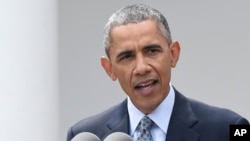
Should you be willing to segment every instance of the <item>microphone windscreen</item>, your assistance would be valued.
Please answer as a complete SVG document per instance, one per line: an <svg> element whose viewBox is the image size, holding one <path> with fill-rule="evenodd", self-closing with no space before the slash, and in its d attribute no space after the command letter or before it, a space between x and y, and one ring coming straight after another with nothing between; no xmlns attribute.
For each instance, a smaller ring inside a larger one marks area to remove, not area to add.
<svg viewBox="0 0 250 141"><path fill-rule="evenodd" d="M114 133L113 133L107 136L104 140L105 141L133 141L133 140L128 134L121 132L116 132Z"/></svg>
<svg viewBox="0 0 250 141"><path fill-rule="evenodd" d="M99 136L98 138L95 134L88 132L83 132L78 134L70 141L100 141Z"/></svg>

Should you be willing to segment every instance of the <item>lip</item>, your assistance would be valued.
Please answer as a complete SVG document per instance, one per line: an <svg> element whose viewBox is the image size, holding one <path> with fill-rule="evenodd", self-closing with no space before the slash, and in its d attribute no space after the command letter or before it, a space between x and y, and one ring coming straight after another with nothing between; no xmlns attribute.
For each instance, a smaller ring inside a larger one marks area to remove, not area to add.
<svg viewBox="0 0 250 141"><path fill-rule="evenodd" d="M150 80L142 81L141 81L135 84L134 89L139 93L144 96L148 96L148 95L152 94L155 89L158 82L159 81L152 79L148 79Z"/></svg>

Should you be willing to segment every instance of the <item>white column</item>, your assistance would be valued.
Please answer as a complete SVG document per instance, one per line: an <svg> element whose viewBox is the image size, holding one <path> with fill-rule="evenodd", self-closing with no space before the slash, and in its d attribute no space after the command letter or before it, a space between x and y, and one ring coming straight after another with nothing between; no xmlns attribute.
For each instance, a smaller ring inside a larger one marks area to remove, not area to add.
<svg viewBox="0 0 250 141"><path fill-rule="evenodd" d="M59 137L58 133L59 113L57 69L57 54L58 50L57 43L57 0L0 0L0 141L58 141Z"/></svg>

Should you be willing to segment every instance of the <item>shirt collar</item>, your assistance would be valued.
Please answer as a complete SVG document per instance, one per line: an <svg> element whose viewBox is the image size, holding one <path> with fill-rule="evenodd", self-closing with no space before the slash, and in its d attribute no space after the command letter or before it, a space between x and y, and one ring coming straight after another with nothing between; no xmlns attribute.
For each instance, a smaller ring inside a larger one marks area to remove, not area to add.
<svg viewBox="0 0 250 141"><path fill-rule="evenodd" d="M153 112L148 115L147 116L151 118L158 127L166 134L167 132L168 127L170 118L171 116L175 98L175 94L173 88L170 83L170 90L167 96L162 102ZM128 96L128 100L127 104L130 121L130 134L133 135L140 121L145 115L145 114L140 111L132 102L130 98Z"/></svg>

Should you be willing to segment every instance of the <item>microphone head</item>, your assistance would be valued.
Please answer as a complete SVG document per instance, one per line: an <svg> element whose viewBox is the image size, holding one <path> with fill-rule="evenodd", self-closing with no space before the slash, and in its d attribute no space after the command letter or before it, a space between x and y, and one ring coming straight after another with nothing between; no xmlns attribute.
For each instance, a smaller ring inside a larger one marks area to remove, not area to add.
<svg viewBox="0 0 250 141"><path fill-rule="evenodd" d="M132 137L127 134L122 132L116 132L114 133L113 133L107 136L104 140L105 141L133 141L133 139L131 138Z"/></svg>
<svg viewBox="0 0 250 141"><path fill-rule="evenodd" d="M72 141L100 141L99 136L98 138L95 134L88 132L83 132L78 134L72 139L70 140Z"/></svg>

